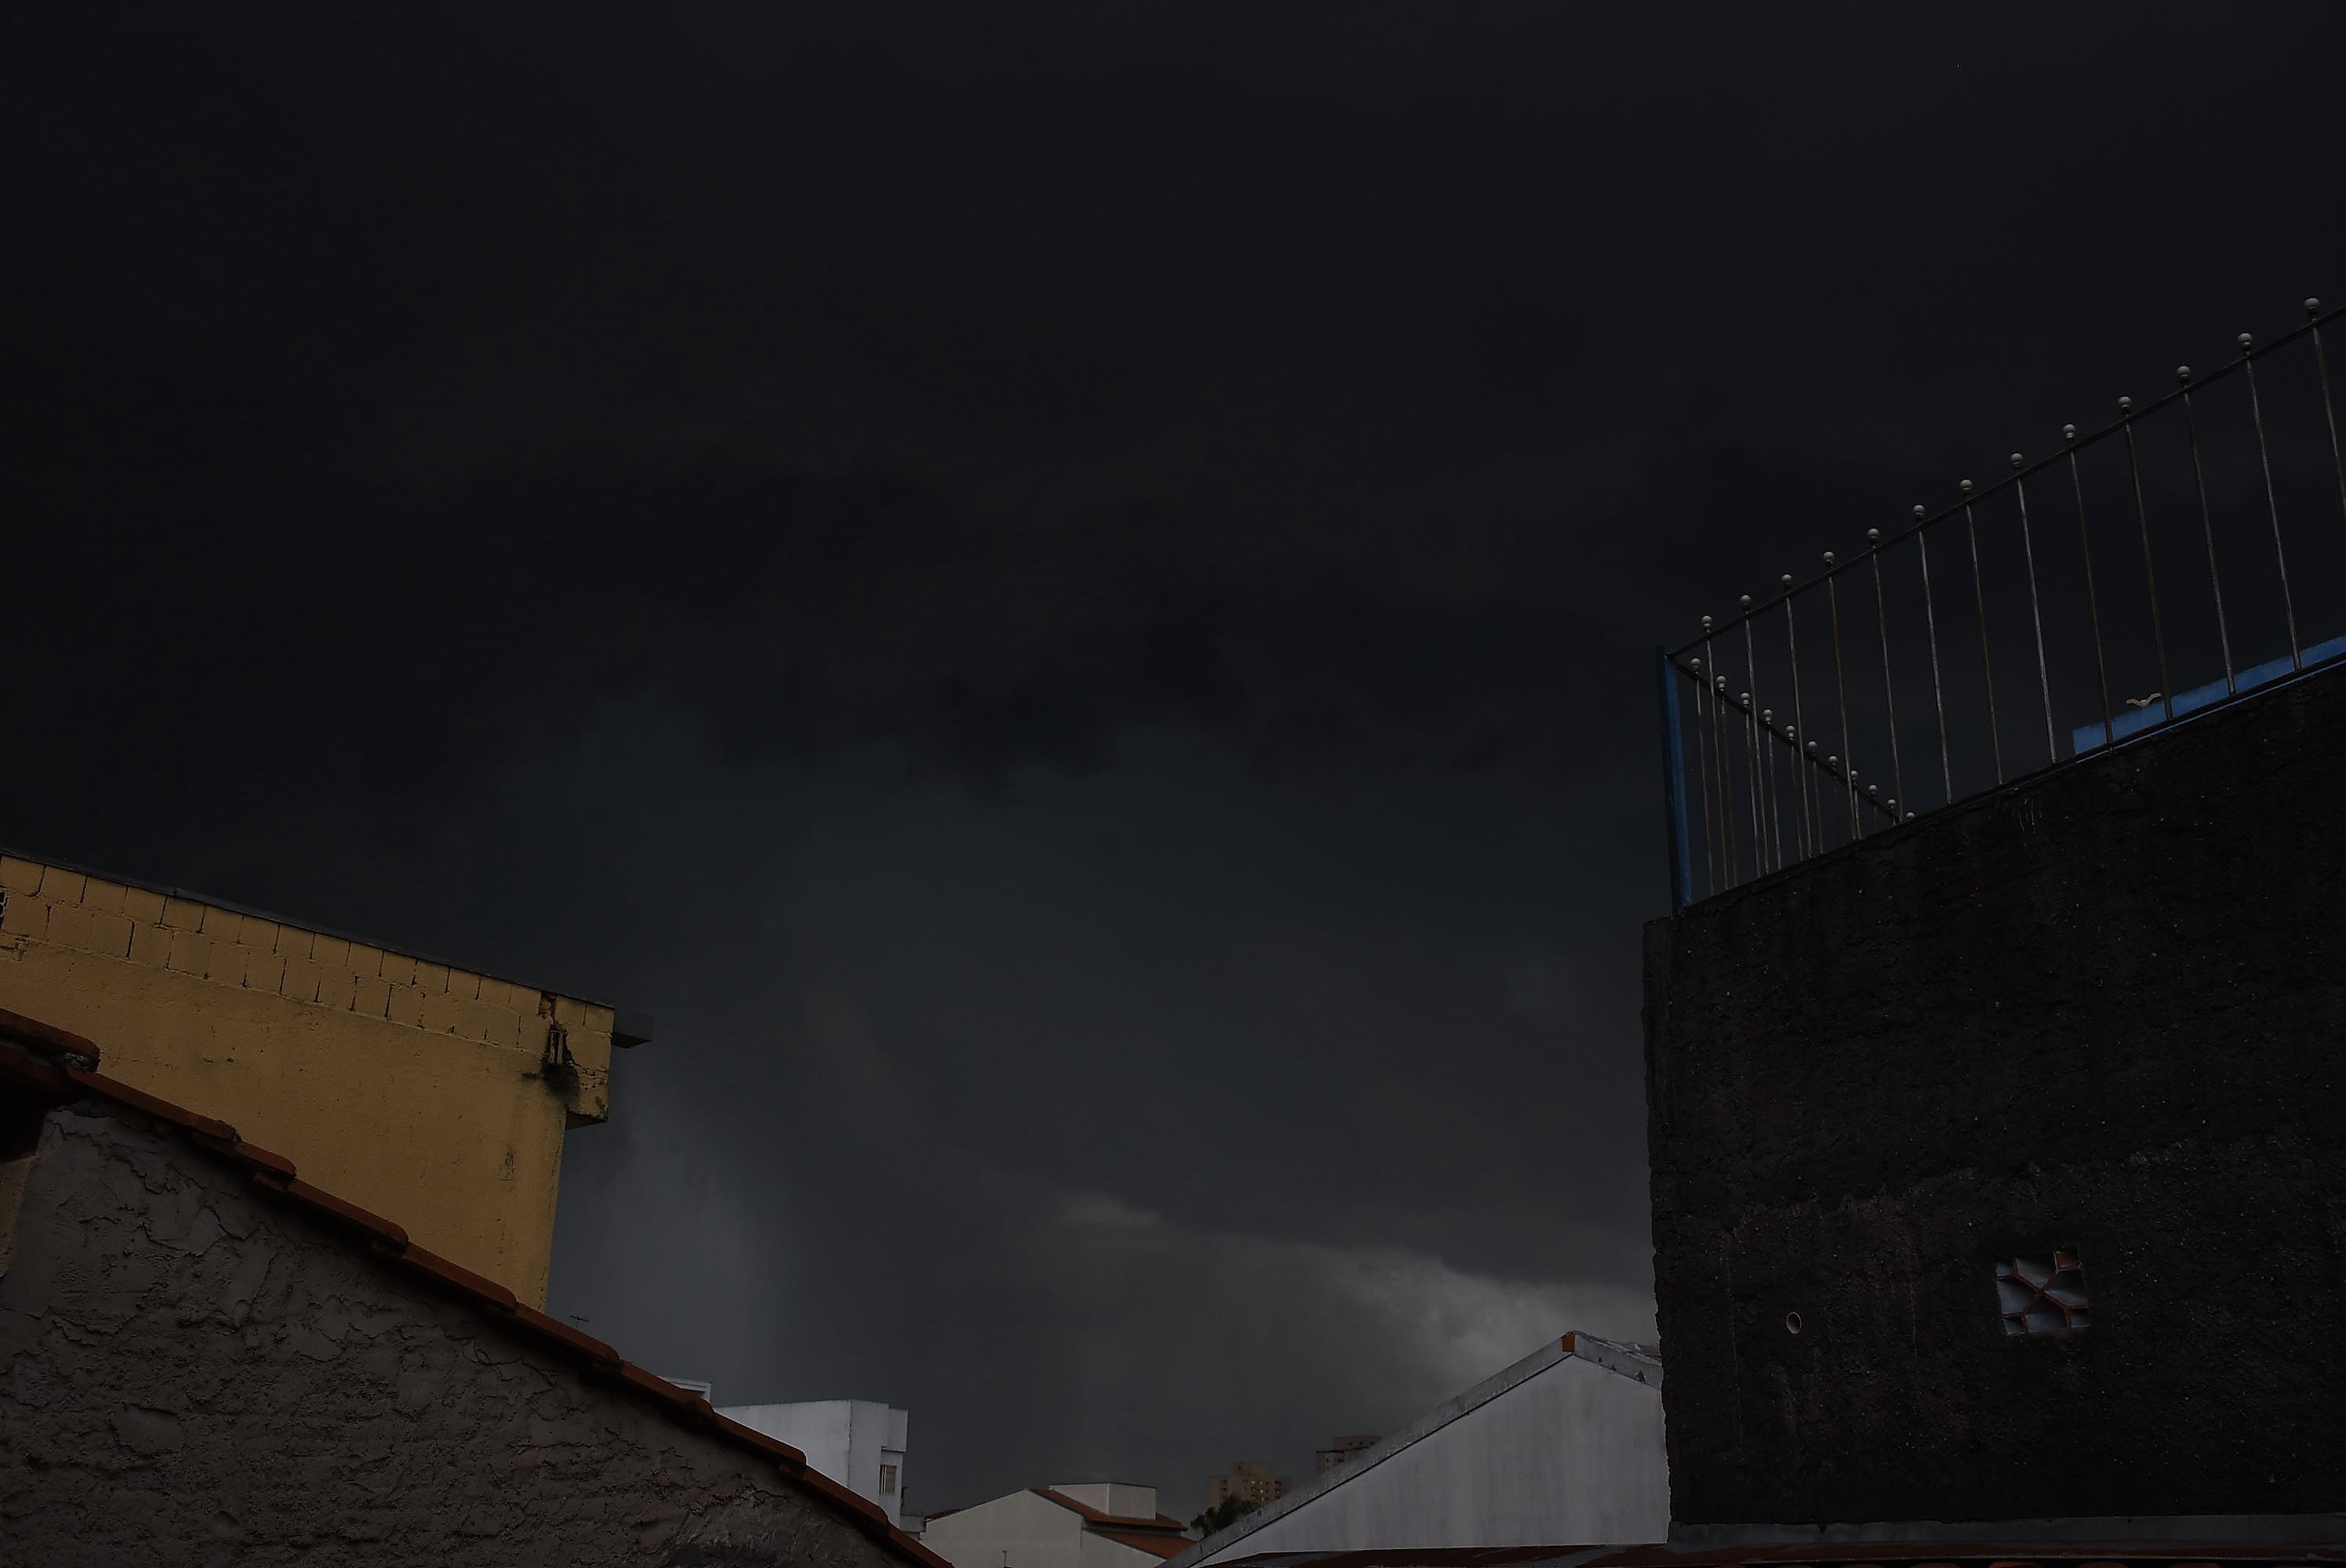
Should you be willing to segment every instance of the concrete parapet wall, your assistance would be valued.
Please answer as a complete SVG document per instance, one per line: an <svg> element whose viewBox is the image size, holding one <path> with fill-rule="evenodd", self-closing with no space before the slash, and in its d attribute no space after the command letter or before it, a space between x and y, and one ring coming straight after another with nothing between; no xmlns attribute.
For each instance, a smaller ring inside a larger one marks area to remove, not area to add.
<svg viewBox="0 0 2346 1568"><path fill-rule="evenodd" d="M1685 1525L2157 1515L2294 1515L2346 1511L2346 672L2326 672L1911 823L1707 901L1647 928L1646 1013L1655 1238L1674 1518ZM2067 1250L2079 1257L2087 1321L2072 1332L2014 1333L1998 1268Z"/></svg>

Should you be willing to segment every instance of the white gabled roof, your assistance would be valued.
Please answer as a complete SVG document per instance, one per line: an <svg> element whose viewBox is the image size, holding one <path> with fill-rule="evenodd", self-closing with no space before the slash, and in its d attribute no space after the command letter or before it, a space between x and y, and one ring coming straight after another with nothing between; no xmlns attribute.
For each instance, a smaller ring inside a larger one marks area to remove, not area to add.
<svg viewBox="0 0 2346 1568"><path fill-rule="evenodd" d="M1250 1512L1168 1561L1164 1568L1200 1568L1260 1553L1621 1543L1666 1539L1668 1522L1667 1465L1661 1441L1661 1363L1655 1349L1569 1332L1434 1410L1402 1431L1277 1501ZM1462 1421L1526 1389L1571 1362L1613 1375L1571 1393L1542 1384L1543 1408L1511 1422L1494 1410L1460 1427ZM1494 1481L1507 1502L1478 1510L1438 1478L1462 1465L1518 1471ZM1408 1494L1430 1488L1443 1493L1428 1503ZM1484 1538L1525 1534L1535 1540Z"/></svg>

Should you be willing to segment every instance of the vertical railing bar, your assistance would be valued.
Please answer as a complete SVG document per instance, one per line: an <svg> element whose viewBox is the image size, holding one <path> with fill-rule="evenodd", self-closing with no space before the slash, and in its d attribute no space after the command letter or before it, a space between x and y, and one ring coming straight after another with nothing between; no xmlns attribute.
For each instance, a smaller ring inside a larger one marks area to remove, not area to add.
<svg viewBox="0 0 2346 1568"><path fill-rule="evenodd" d="M2094 641L2105 735L2104 746L2114 744L2115 737L2113 713L2089 534L2083 504L2081 471L2076 448L2076 430L2073 424L2064 426L2065 439L2071 443L2068 457L2073 484L2073 494L2087 592L2091 628Z"/></svg>
<svg viewBox="0 0 2346 1568"><path fill-rule="evenodd" d="M1965 499L1964 507L1969 540L1976 612L1980 632L1984 677L1995 781L1999 786L2004 781L1988 627L1984 604L1984 585L1978 545L1974 508L1970 499L1974 486L1970 480L1960 481L1960 490Z"/></svg>
<svg viewBox="0 0 2346 1568"><path fill-rule="evenodd" d="M1764 763L1761 753L1763 737L1760 727L1758 688L1756 677L1756 646L1751 619L1752 597L1744 594L1739 602L1746 649L1747 678L1746 705L1750 726L1751 751L1751 770L1754 802L1755 862L1762 875L1771 869L1767 856L1767 836L1763 828L1765 806Z"/></svg>
<svg viewBox="0 0 2346 1568"><path fill-rule="evenodd" d="M2159 672L2158 696L2163 704L2165 720L2173 718L2173 690L2164 637L2162 611L2157 587L2152 545L2147 523L2147 503L2141 477L2131 398L2123 396L2117 401L2125 433L2130 476L2136 503L2146 575L2146 584Z"/></svg>
<svg viewBox="0 0 2346 1568"><path fill-rule="evenodd" d="M1898 730L1887 624L1886 602L1880 566L1881 534L1878 528L1868 532L1870 562L1877 602L1877 628L1880 635L1882 660L1893 770L1892 786L1897 799L1904 799L1906 792L1902 781L1902 759Z"/></svg>
<svg viewBox="0 0 2346 1568"><path fill-rule="evenodd" d="M1784 805L1777 769L1777 744L1778 735L1771 708L1762 710L1761 717L1765 736L1765 776L1769 803L1769 824L1771 861L1775 869L1781 870L1785 864L1782 845L1782 813Z"/></svg>
<svg viewBox="0 0 2346 1568"><path fill-rule="evenodd" d="M1922 580L1925 594L1926 625L1930 649L1933 694L1943 766L1943 785L1946 804L1952 804L1951 751L1944 708L1940 654L1935 625L1935 612L1928 558L1927 529L1918 527L1915 535L1920 554ZM1912 508L1918 521L1925 515L1926 508L1919 504Z"/></svg>
<svg viewBox="0 0 2346 1568"><path fill-rule="evenodd" d="M2237 340L2243 355L2243 367L2250 397L2253 420L2274 543L2293 670L2302 668L2301 647L2298 632L2280 521L2258 383L2255 372L2251 334L2242 332Z"/></svg>
<svg viewBox="0 0 2346 1568"><path fill-rule="evenodd" d="M1796 617L1792 592L1793 577L1789 573L1780 577L1787 619L1788 647L1793 697L1793 738L1795 745L1794 772L1799 789L1800 830L1796 836L1800 840L1803 859L1821 849L1816 834L1810 803L1810 782L1806 769L1800 765L1807 733L1802 701L1802 692L1798 658Z"/></svg>
<svg viewBox="0 0 2346 1568"><path fill-rule="evenodd" d="M1705 859L1706 897L1719 891L1715 840L1708 738L1708 677L1699 656L1691 660L1696 687L1694 725L1698 746L1698 778L1700 785Z"/></svg>
<svg viewBox="0 0 2346 1568"><path fill-rule="evenodd" d="M1727 726L1723 711L1728 682L1717 673L1712 616L1701 616L1706 677L1711 687L1713 727L1713 756L1718 776L1720 824L1722 888L1734 886L1738 876L1739 857L1733 823L1731 779Z"/></svg>
<svg viewBox="0 0 2346 1568"><path fill-rule="evenodd" d="M2034 563L2033 534L2025 494L2025 481L2015 476L2014 486L2021 523L2037 658L2040 670L2040 684L2048 747L2048 764L2059 761L2058 744L2050 697L2049 679L2043 630L2038 580ZM2009 459L2015 473L2025 466L2024 454L2014 453Z"/></svg>
<svg viewBox="0 0 2346 1568"><path fill-rule="evenodd" d="M1693 901L1690 845L1688 820L1682 719L1678 682L1683 674L1666 645L1658 649L1658 677L1661 684L1662 755L1665 788L1666 833L1673 911L1683 911Z"/></svg>
<svg viewBox="0 0 2346 1568"><path fill-rule="evenodd" d="M2303 302L2309 315L2318 322L2310 328L2318 377L2320 381L2327 430L2333 458L2333 470L2338 486L2342 514L2346 514L2346 456L2342 456L2326 359L2326 351L2318 324L2320 310L2320 299L2310 298Z"/></svg>
<svg viewBox="0 0 2346 1568"><path fill-rule="evenodd" d="M2238 687L2212 527L2212 522L2193 397L2189 393L2190 366L2185 365L2178 368L2178 379L2184 388L2182 399L2208 560L2228 695L2236 695Z"/></svg>
<svg viewBox="0 0 2346 1568"><path fill-rule="evenodd" d="M1755 878L1765 874L1768 869L1765 859L1760 787L1760 765L1756 707L1749 691L1741 694L1744 736L1747 748L1750 799L1750 823L1753 836L1752 859Z"/></svg>
<svg viewBox="0 0 2346 1568"><path fill-rule="evenodd" d="M1862 832L1857 807L1841 622L1838 612L1837 586L1833 552L1826 552L1822 557L1828 569L1825 575L1831 625L1842 761L1852 840Z"/></svg>
<svg viewBox="0 0 2346 1568"><path fill-rule="evenodd" d="M1759 876L1767 876L1767 833L1762 832L1762 793L1760 789L1760 660L1752 650L1752 596L1745 593L1736 607L1743 611L1743 718L1750 744L1750 774L1752 778L1752 863Z"/></svg>

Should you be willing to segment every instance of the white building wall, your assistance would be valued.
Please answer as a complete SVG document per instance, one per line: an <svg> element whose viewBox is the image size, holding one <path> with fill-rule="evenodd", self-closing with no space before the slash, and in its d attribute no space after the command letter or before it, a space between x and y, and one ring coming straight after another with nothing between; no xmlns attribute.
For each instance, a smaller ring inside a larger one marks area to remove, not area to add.
<svg viewBox="0 0 2346 1568"><path fill-rule="evenodd" d="M722 1414L802 1451L810 1467L885 1509L891 1523L902 1525L909 1419L906 1412L876 1401L827 1400L722 1408ZM893 1466L894 1488L882 1491L883 1466Z"/></svg>
<svg viewBox="0 0 2346 1568"><path fill-rule="evenodd" d="M1377 1450L1326 1475L1323 1488L1282 1501L1275 1516L1212 1537L1177 1568L1194 1568L1264 1553L1399 1548L1635 1543L1666 1541L1670 1519L1659 1381L1646 1382L1568 1353L1486 1400L1380 1459Z"/></svg>
<svg viewBox="0 0 2346 1568"><path fill-rule="evenodd" d="M930 1519L921 1543L959 1568L1086 1568L1083 1561L1084 1521L1079 1514L1024 1490L973 1507Z"/></svg>
<svg viewBox="0 0 2346 1568"><path fill-rule="evenodd" d="M1158 1492L1154 1487L1113 1482L1056 1483L1049 1489L1105 1514L1126 1519L1154 1520L1158 1511Z"/></svg>

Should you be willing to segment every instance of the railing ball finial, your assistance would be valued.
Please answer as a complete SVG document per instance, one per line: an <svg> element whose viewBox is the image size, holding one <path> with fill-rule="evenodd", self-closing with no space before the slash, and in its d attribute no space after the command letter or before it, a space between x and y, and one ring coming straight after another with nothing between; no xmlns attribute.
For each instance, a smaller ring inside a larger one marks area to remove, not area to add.
<svg viewBox="0 0 2346 1568"><path fill-rule="evenodd" d="M1888 809L1892 811L1894 820L1898 810L1898 803L1895 798L1892 798L1886 802Z"/></svg>
<svg viewBox="0 0 2346 1568"><path fill-rule="evenodd" d="M1973 494L1974 486L1972 480L1966 479L1959 482L1959 489L1962 494L1967 497Z"/></svg>
<svg viewBox="0 0 2346 1568"><path fill-rule="evenodd" d="M1927 509L1925 505L1918 504L1912 508L1912 514L1918 522L1924 518L1927 514Z"/></svg>
<svg viewBox="0 0 2346 1568"><path fill-rule="evenodd" d="M1702 667L1702 659L1698 657L1695 657L1690 661L1691 669L1698 675Z"/></svg>
<svg viewBox="0 0 2346 1568"><path fill-rule="evenodd" d="M1742 705L1748 707L1750 701L1750 694L1747 691L1739 694L1739 702Z"/></svg>
<svg viewBox="0 0 2346 1568"><path fill-rule="evenodd" d="M1739 596L1739 605L1742 609L1749 611L1752 604L1752 596L1747 594Z"/></svg>
<svg viewBox="0 0 2346 1568"><path fill-rule="evenodd" d="M2186 364L2178 366L2176 372L2179 383L2188 386L2191 377L2191 368Z"/></svg>
<svg viewBox="0 0 2346 1568"><path fill-rule="evenodd" d="M2025 459L2023 454L2019 453L2012 453L2009 458L2010 464L2016 471L2025 465Z"/></svg>
<svg viewBox="0 0 2346 1568"><path fill-rule="evenodd" d="M1705 631L1708 632L1713 626L1713 617L1708 615L1700 616L1700 624Z"/></svg>
<svg viewBox="0 0 2346 1568"><path fill-rule="evenodd" d="M2242 332L2238 335L2236 341L2244 354L2249 351L2253 344L2252 335L2247 332Z"/></svg>
<svg viewBox="0 0 2346 1568"><path fill-rule="evenodd" d="M2121 396L2118 400L2118 407L2122 414L2130 413L2133 404L2130 396Z"/></svg>
<svg viewBox="0 0 2346 1568"><path fill-rule="evenodd" d="M1879 784L1868 784L1866 788L1866 792L1870 798L1879 799ZM1852 770L1852 779L1856 776Z"/></svg>
<svg viewBox="0 0 2346 1568"><path fill-rule="evenodd" d="M1810 753L1813 754L1817 749L1817 743L1812 740L1806 743L1806 750Z"/></svg>
<svg viewBox="0 0 2346 1568"><path fill-rule="evenodd" d="M1772 722L1772 708L1766 708L1761 710L1761 718L1763 722Z"/></svg>
<svg viewBox="0 0 2346 1568"><path fill-rule="evenodd" d="M2320 311L2320 300L2317 298L2308 298L2303 302L2304 307L2310 317L2319 315Z"/></svg>
<svg viewBox="0 0 2346 1568"><path fill-rule="evenodd" d="M1793 585L1794 579L1791 574L1787 573L1781 575L1780 581L1781 587L1789 594Z"/></svg>
<svg viewBox="0 0 2346 1568"><path fill-rule="evenodd" d="M1867 537L1870 544L1878 546L1882 532L1877 528L1870 528L1867 533Z"/></svg>
<svg viewBox="0 0 2346 1568"><path fill-rule="evenodd" d="M1724 695L1727 689L1728 684L1725 677L1715 677L1715 687L1719 694Z"/></svg>
<svg viewBox="0 0 2346 1568"><path fill-rule="evenodd" d="M1836 556L1834 552L1828 551L1823 553L1822 560L1829 568L1835 564Z"/></svg>
<svg viewBox="0 0 2346 1568"><path fill-rule="evenodd" d="M2065 440L2073 443L2076 440L2076 426L2073 423L2066 423L2062 428Z"/></svg>

